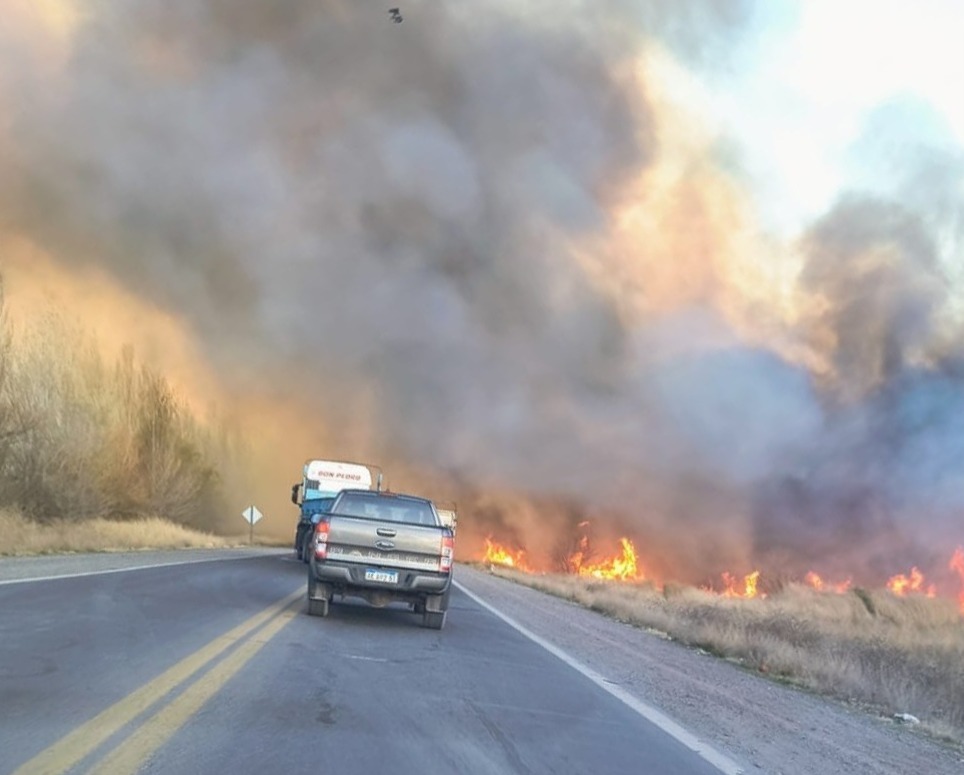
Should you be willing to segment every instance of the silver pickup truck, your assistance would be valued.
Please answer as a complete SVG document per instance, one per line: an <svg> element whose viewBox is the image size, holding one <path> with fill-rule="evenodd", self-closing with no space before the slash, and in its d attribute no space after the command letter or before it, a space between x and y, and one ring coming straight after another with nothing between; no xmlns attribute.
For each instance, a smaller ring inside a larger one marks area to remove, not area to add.
<svg viewBox="0 0 964 775"><path fill-rule="evenodd" d="M422 617L423 626L439 630L444 626L451 585L455 535L443 525L432 502L428 499L393 493L348 488L339 493L327 512L316 517L308 575L307 610L309 615L325 617L334 596L363 598L373 606L382 607L392 602L406 602Z"/></svg>

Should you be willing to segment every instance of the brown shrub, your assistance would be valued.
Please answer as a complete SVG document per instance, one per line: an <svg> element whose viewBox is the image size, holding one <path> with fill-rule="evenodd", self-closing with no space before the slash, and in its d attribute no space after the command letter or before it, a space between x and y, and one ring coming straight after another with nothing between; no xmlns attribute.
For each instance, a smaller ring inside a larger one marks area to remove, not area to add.
<svg viewBox="0 0 964 775"><path fill-rule="evenodd" d="M79 329L53 313L42 316L35 325L11 336L0 292L0 507L12 507L41 523L69 516L72 521L104 516L116 520L159 514L188 525L204 525L209 515L224 510L219 472L230 459L221 429L199 422L163 376L136 362L132 351L127 348L115 363L106 362L95 343Z"/></svg>

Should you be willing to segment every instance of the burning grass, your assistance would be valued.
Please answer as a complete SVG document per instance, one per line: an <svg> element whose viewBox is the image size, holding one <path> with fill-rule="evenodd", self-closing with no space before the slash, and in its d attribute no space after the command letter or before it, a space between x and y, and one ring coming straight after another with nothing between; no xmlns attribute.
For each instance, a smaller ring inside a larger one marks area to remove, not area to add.
<svg viewBox="0 0 964 775"><path fill-rule="evenodd" d="M0 511L0 555L27 555L74 552L119 551L125 550L224 547L237 543L223 537L197 531L158 517L149 517L126 521L116 521L98 518L74 522L66 520L52 524L40 524L12 510Z"/></svg>
<svg viewBox="0 0 964 775"><path fill-rule="evenodd" d="M898 596L889 591L855 588L839 593L792 582L762 598L744 599L686 586L668 584L661 589L650 583L626 583L564 575L532 575L493 565L497 575L567 599L627 623L659 631L683 643L729 659L781 680L888 714L906 712L918 717L931 732L962 743L964 738L964 623L955 601L917 596Z"/></svg>

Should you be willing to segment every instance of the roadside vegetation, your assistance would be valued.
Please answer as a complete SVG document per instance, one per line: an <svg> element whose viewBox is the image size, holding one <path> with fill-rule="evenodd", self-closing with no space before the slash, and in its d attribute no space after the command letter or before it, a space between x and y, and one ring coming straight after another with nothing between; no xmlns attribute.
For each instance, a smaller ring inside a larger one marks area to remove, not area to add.
<svg viewBox="0 0 964 775"><path fill-rule="evenodd" d="M960 744L964 741L964 621L955 602L918 596L898 597L885 590L853 589L845 593L826 592L789 583L763 599L732 599L691 587L668 584L662 590L650 584L599 580L561 575L534 575L492 566L492 573L574 602L618 620L655 631L687 645L697 647L784 682L818 692L888 715L911 713L930 734Z"/></svg>
<svg viewBox="0 0 964 775"><path fill-rule="evenodd" d="M122 521L94 518L80 521L60 520L48 523L41 523L10 511L1 511L0 516L0 555L30 555L54 553L116 551L150 549L213 548L242 544L240 539L234 540L188 528L159 517L149 517Z"/></svg>
<svg viewBox="0 0 964 775"><path fill-rule="evenodd" d="M0 513L0 552L73 550L152 546L209 546L217 539L202 532L212 528L226 508L224 473L239 457L240 442L219 421L196 417L165 377L137 360L132 349L125 349L114 361L104 357L96 343L78 326L51 313L35 321L32 326L14 331L5 315L0 287Z"/></svg>

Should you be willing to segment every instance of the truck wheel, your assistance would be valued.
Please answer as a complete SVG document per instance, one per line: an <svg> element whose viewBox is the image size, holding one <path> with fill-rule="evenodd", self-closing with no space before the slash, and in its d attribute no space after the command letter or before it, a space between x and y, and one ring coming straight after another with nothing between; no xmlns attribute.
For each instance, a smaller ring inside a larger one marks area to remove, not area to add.
<svg viewBox="0 0 964 775"><path fill-rule="evenodd" d="M330 609L329 601L327 599L309 598L307 612L309 616L327 617Z"/></svg>
<svg viewBox="0 0 964 775"><path fill-rule="evenodd" d="M426 611L423 615L423 626L430 629L437 630L442 630L446 619L446 611L434 612Z"/></svg>
<svg viewBox="0 0 964 775"><path fill-rule="evenodd" d="M418 613L431 612L446 612L448 607L451 587L441 595L428 595L421 603L421 608L416 610Z"/></svg>
<svg viewBox="0 0 964 775"><path fill-rule="evenodd" d="M296 556L298 560L303 560L304 553L303 548L304 544L302 543L297 544L295 548Z"/></svg>
<svg viewBox="0 0 964 775"><path fill-rule="evenodd" d="M324 584L319 584L313 576L309 574L307 586L307 611L308 615L312 616L327 617L329 612L330 593Z"/></svg>
<svg viewBox="0 0 964 775"><path fill-rule="evenodd" d="M306 564L310 563L312 533L307 533L303 541L301 550L298 557Z"/></svg>

